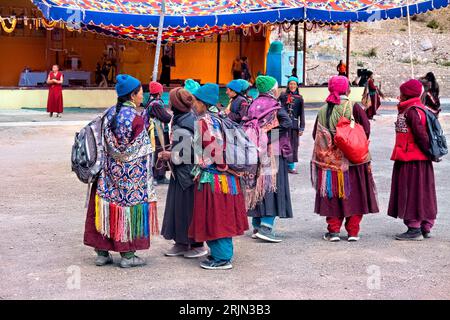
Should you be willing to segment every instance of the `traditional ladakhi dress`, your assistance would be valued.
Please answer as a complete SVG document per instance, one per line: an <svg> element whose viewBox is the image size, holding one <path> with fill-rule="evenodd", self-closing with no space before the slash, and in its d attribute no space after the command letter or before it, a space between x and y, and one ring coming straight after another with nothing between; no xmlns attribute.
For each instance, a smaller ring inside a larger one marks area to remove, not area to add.
<svg viewBox="0 0 450 320"><path fill-rule="evenodd" d="M426 117L423 111L413 106L424 107L421 102L420 98L414 98L399 104L398 109L399 114L396 123L396 143L391 158L394 162L392 177L391 191L388 212L389 217L402 218L407 226L413 228L421 228L424 232L429 232L433 226L437 215L437 204L434 173L432 162L427 154L430 144L426 126Z"/></svg>
<svg viewBox="0 0 450 320"><path fill-rule="evenodd" d="M346 228L349 236L357 236L359 232L359 224L364 214L379 212L377 201L376 188L372 173L372 169L369 157L365 163L356 165L349 162L338 148L334 145L333 138L335 131L335 125L346 109L345 115L349 120L352 114L356 122L363 127L368 138L370 134L370 124L362 107L357 104L352 105L346 96L341 96L341 105L335 105L330 121L330 129L326 128L326 120L327 104L320 109L313 131L313 136L315 143L311 165L311 176L313 185L316 190L315 205L315 213L327 217L329 233L339 233L343 220L347 218Z"/></svg>
<svg viewBox="0 0 450 320"><path fill-rule="evenodd" d="M198 242L207 241L212 256L215 261L231 261L233 254L232 237L242 235L248 228L244 196L240 179L226 171L227 165L223 163L223 157L218 154L218 161L214 161L217 150L223 153L223 146L224 138L222 132L222 125L217 113L213 114L208 111L198 118L194 141L197 149L203 151L197 160L199 164L194 169L193 174L196 178L194 196L193 216L189 231L189 237ZM212 150L210 158L208 150Z"/></svg>
<svg viewBox="0 0 450 320"><path fill-rule="evenodd" d="M378 92L378 88L375 85L373 80L369 78L368 82L368 86L369 96L371 100L371 106L366 110L368 118L371 119L377 114L377 111L381 104L380 96Z"/></svg>
<svg viewBox="0 0 450 320"><path fill-rule="evenodd" d="M188 245L196 245L193 240L188 238L188 231L192 219L194 203L194 192L195 188L193 178L191 174L194 167L194 151L192 147L190 156L180 152L187 150L180 150L177 145L187 146L193 146L195 118L193 112L182 113L174 109L174 116L172 122L172 140L171 145L173 162L172 162L173 175L171 177L167 195L164 217L161 234L168 240L174 240L177 244ZM184 156L188 157L185 162Z"/></svg>
<svg viewBox="0 0 450 320"><path fill-rule="evenodd" d="M263 131L267 133L269 142L270 141L276 129L279 135L279 139L266 148L262 144L258 146L260 151L266 155L260 154L260 159L267 156L271 158L269 167L265 167L261 162L259 165L256 186L247 196L248 204L248 216L253 218L252 222L255 232L262 225L272 228L276 217L285 218L293 218L293 212L291 202L288 173L288 165L287 158L291 156L292 150L290 144L288 132L291 127L292 122L286 110L282 108L278 101L273 97L267 94L261 94L253 102L249 108L247 120L256 119L260 119L259 124ZM264 138L258 141L264 141Z"/></svg>
<svg viewBox="0 0 450 320"><path fill-rule="evenodd" d="M152 170L152 149L149 137L142 118L131 103L125 103L119 111L115 128L111 128L111 122L116 115L116 108L111 108L107 114L108 121L104 129L106 152L104 167L92 189L88 208L85 228L84 243L97 249L103 251L132 252L138 250L148 249L150 245L150 233L157 234L158 230L157 215L157 199L153 185Z"/></svg>
<svg viewBox="0 0 450 320"><path fill-rule="evenodd" d="M304 101L297 88L296 92L291 92L288 88L285 93L280 96L280 100L281 104L288 114L292 121L292 126L289 130L289 134L290 142L292 150L292 154L288 158L288 162L291 168L294 169L295 165L298 161L299 131L304 132L305 126Z"/></svg>
<svg viewBox="0 0 450 320"><path fill-rule="evenodd" d="M63 113L63 98L62 85L60 84L53 84L49 85L49 92L47 104L47 112L52 113ZM49 74L50 80L56 80L61 81L63 74L60 72L56 73L56 75L52 72Z"/></svg>

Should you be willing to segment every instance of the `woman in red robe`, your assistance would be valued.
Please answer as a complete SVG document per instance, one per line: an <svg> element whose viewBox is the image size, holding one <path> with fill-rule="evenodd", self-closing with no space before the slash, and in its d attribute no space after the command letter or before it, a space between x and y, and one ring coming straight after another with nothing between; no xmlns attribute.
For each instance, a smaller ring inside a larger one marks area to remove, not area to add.
<svg viewBox="0 0 450 320"><path fill-rule="evenodd" d="M369 79L367 84L368 88L368 93L371 101L371 105L366 111L367 115L370 120L373 120L374 117L377 113L378 108L381 106L381 100L379 96L384 97L380 90L375 84L373 73L372 71L369 71L368 74Z"/></svg>
<svg viewBox="0 0 450 320"><path fill-rule="evenodd" d="M51 118L53 115L53 113L57 112L57 117L61 117L61 113L63 112L63 102L62 85L64 80L64 76L59 70L58 65L54 65L51 72L49 74L47 79L47 83L49 86L49 92L47 106L47 112L49 112Z"/></svg>

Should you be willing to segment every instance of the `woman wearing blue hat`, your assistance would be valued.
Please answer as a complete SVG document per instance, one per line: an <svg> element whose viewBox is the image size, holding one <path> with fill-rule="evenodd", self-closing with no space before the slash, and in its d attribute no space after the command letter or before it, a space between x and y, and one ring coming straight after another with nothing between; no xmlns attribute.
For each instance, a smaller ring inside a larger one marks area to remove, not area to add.
<svg viewBox="0 0 450 320"><path fill-rule="evenodd" d="M227 85L226 93L230 99L229 104L225 112L229 119L239 124L242 120L242 118L246 115L248 107L250 103L242 92L244 91L243 83L239 80L231 80Z"/></svg>
<svg viewBox="0 0 450 320"><path fill-rule="evenodd" d="M285 92L281 94L280 101L283 107L288 113L292 121L292 127L289 131L289 136L291 144L292 151L292 155L288 156L288 163L289 173L296 174L298 173L296 169L296 164L298 161L298 157L299 137L302 136L305 128L304 101L302 96L300 95L298 87L298 82L299 82L297 77L291 76L288 80L288 86Z"/></svg>
<svg viewBox="0 0 450 320"><path fill-rule="evenodd" d="M232 269L233 247L232 237L242 235L248 227L244 197L239 178L232 174L223 158L224 142L223 125L218 115L219 110L216 106L219 101L219 88L217 84L207 83L192 93L195 97L194 108L198 118L194 140L197 160L197 164L193 171L195 178L195 186L193 215L188 236L198 242L206 241L210 249L210 256L200 264L201 268L215 270Z"/></svg>
<svg viewBox="0 0 450 320"><path fill-rule="evenodd" d="M141 84L138 80L128 75L118 75L116 87L118 98L117 105L107 112L107 121L103 132L106 150L104 166L92 190L87 215L84 239L84 243L89 246L94 247L97 253L96 266L102 266L113 263L113 259L109 251L120 252L121 256L120 267L125 268L140 266L146 264L144 260L135 255L135 251L148 249L150 245L150 233L156 234L158 232L156 196L152 181L152 146L142 117L136 109L143 102L143 92Z"/></svg>

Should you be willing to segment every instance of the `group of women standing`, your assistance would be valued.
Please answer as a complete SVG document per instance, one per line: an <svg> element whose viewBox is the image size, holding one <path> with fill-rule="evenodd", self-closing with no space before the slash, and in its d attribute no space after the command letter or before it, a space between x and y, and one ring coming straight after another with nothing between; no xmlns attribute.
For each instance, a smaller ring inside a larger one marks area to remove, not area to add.
<svg viewBox="0 0 450 320"><path fill-rule="evenodd" d="M171 172L161 233L165 239L174 241L174 245L164 254L169 257L180 256L187 258L208 257L199 264L204 269L224 270L231 269L234 254L233 237L241 235L249 228L248 217L251 217L252 238L274 243L283 241L274 232L276 218L293 218L288 173L296 173L299 138L305 129L303 100L298 90L298 80L294 77L289 78L287 90L280 97L277 80L269 76L259 76L255 83L260 94L253 100L248 94L249 84L242 80L233 80L226 87L231 102L225 110L219 110L219 85L208 83L202 86L192 80L187 80L184 87L171 90L169 96L171 119L170 146L158 152L157 160L167 162ZM146 262L134 254L136 250L148 249L151 235L157 232L156 203L152 169L154 149L152 142L152 124L159 113L140 106L142 102L142 87L138 80L128 75L118 75L116 89L119 96L117 106L107 112L107 124L104 130L107 155L105 166L92 190L86 222L85 244L96 248L97 256L96 264L100 266L113 262L109 250L121 252L121 267L141 266ZM340 240L340 230L344 220L349 241L358 241L362 215L379 212L370 155L361 163L351 163L333 142L338 122L344 117L361 125L368 139L370 134L370 122L362 106L349 101L350 86L347 77L335 76L329 82L329 95L324 106L320 108L313 130L314 150L311 165L311 178L316 191L314 212L326 218L328 229L323 238L332 242ZM429 236L437 213L433 167L428 155L429 143L421 107L422 84L416 80L411 80L400 86L401 98L396 126L396 143L391 159L395 161L388 215L404 219L409 231L395 237L400 240L419 240ZM250 125L256 128L257 136L254 141L258 149L258 161L254 176L244 176L223 160L226 143L224 117L243 128ZM160 99L160 87L152 83L149 89L158 91L148 106L157 107L156 99ZM187 144L190 148L179 148L180 143Z"/></svg>

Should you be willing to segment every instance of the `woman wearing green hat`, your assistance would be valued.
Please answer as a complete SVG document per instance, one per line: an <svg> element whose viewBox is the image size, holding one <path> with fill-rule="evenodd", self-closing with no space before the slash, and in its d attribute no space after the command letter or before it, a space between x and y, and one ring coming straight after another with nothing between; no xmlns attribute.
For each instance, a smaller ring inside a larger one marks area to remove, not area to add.
<svg viewBox="0 0 450 320"><path fill-rule="evenodd" d="M210 251L210 256L199 265L203 268L213 270L232 269L233 247L232 237L244 234L248 227L244 197L239 178L231 173L223 158L224 142L223 125L218 114L219 110L216 106L219 101L219 88L217 84L207 83L194 92L195 99L194 110L198 117L194 139L197 162L193 172L195 183L193 216L189 230L189 237L198 242L206 241Z"/></svg>
<svg viewBox="0 0 450 320"><path fill-rule="evenodd" d="M246 185L246 196L248 211L248 216L252 217L253 233L252 238L259 239L270 242L280 242L273 232L275 218L293 218L289 186L287 157L292 154L289 140L288 131L292 127L292 122L285 109L283 109L278 101L278 84L275 78L268 76L257 76L256 85L260 94L249 107L247 117L243 120L253 122L257 119L260 132L258 137L252 136L249 130L250 139L258 144L259 154L259 160L256 178L256 183ZM270 141L276 138L277 133L280 140Z"/></svg>
<svg viewBox="0 0 450 320"><path fill-rule="evenodd" d="M128 75L118 75L116 87L118 98L117 105L109 109L106 115L107 119L103 133L106 149L104 166L99 175L98 180L94 181L89 203L85 228L84 244L95 248L97 253L96 266L102 266L113 263L113 259L109 251L120 252L122 258L119 265L123 268L141 266L145 264L144 260L135 255L135 251L148 249L150 245L150 234L158 234L156 196L152 181L152 149L150 139L146 130L143 117L136 109L143 102L143 92L141 84L138 80Z"/></svg>
<svg viewBox="0 0 450 320"><path fill-rule="evenodd" d="M299 136L303 135L305 125L304 104L303 97L300 95L298 87L298 78L291 76L288 80L288 86L285 92L281 94L280 99L281 104L285 109L288 113L292 121L292 127L289 131L289 136L291 144L292 150L292 155L288 157L288 161L289 173L296 174L298 173L296 169L296 163L298 162L298 158Z"/></svg>

